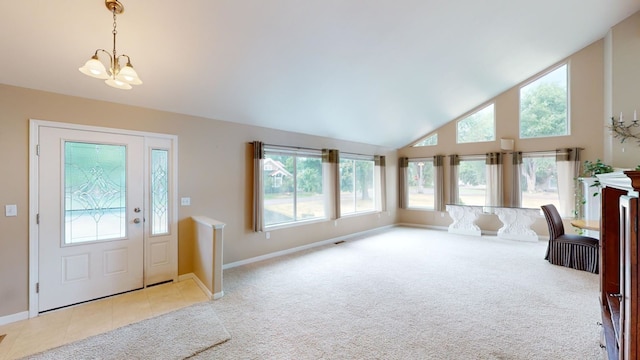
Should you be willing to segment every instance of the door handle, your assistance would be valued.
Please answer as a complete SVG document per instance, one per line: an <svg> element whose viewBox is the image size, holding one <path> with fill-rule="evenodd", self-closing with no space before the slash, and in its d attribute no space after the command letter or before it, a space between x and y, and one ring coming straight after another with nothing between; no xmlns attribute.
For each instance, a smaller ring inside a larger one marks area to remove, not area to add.
<svg viewBox="0 0 640 360"><path fill-rule="evenodd" d="M136 218L132 221L136 224L137 224L141 222L140 218Z"/></svg>

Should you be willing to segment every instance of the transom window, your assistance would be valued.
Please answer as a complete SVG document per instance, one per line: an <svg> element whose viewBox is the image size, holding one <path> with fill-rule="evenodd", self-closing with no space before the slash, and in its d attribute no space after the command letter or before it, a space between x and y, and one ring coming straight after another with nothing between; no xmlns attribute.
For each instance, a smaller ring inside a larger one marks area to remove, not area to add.
<svg viewBox="0 0 640 360"><path fill-rule="evenodd" d="M436 133L425 138L413 145L413 147L433 146L437 145L438 143L438 134Z"/></svg>
<svg viewBox="0 0 640 360"><path fill-rule="evenodd" d="M495 119L494 104L492 103L487 106L462 119L457 122L457 143L483 142L495 140Z"/></svg>
<svg viewBox="0 0 640 360"><path fill-rule="evenodd" d="M568 65L564 64L530 83L524 86L520 90L520 138L531 138L569 135L568 98Z"/></svg>

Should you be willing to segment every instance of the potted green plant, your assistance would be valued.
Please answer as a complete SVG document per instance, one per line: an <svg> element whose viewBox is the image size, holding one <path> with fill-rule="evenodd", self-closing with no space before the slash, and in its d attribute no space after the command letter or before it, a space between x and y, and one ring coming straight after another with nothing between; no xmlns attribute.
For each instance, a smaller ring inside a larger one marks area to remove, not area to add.
<svg viewBox="0 0 640 360"><path fill-rule="evenodd" d="M596 220L600 218L600 198L598 197L601 185L596 175L601 174L610 173L614 171L613 167L604 163L599 159L594 162L588 160L583 163L582 175L578 180L584 184L581 196L582 200L580 201L581 209L580 213L575 213L579 217L588 220Z"/></svg>
<svg viewBox="0 0 640 360"><path fill-rule="evenodd" d="M613 167L607 164L605 164L598 158L595 163L588 160L585 161L583 167L583 177L594 177L598 174L610 173L614 171Z"/></svg>

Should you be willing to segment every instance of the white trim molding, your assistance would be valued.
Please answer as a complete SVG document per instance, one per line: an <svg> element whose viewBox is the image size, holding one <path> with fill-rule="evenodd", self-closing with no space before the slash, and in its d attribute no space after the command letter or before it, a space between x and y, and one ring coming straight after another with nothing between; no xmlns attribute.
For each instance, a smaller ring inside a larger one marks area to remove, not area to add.
<svg viewBox="0 0 640 360"><path fill-rule="evenodd" d="M347 240L351 238L374 233L394 227L395 225L386 226L351 234L346 235L330 239L320 241L305 245L271 253L223 265L223 270L229 269L240 266L278 257L321 246Z"/></svg>
<svg viewBox="0 0 640 360"><path fill-rule="evenodd" d="M1 317L0 318L0 326L19 321L28 319L29 317L29 313L28 311L24 311L18 313Z"/></svg>

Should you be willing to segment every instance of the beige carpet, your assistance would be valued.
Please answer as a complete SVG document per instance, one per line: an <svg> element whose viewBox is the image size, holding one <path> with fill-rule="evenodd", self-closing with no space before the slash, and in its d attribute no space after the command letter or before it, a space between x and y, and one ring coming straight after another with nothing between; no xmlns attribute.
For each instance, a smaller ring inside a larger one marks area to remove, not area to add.
<svg viewBox="0 0 640 360"><path fill-rule="evenodd" d="M98 335L34 355L29 356L24 359L119 359L184 359L229 340L230 336L216 315L210 302L204 302L116 329L106 333Z"/></svg>
<svg viewBox="0 0 640 360"><path fill-rule="evenodd" d="M369 237L352 240L246 266L225 270L225 297L213 302L214 309L232 336L232 340L196 355L194 359L529 359L579 360L602 359L599 337L598 275L552 265L544 260L546 242L528 243L485 237L458 236L439 231L398 227Z"/></svg>

